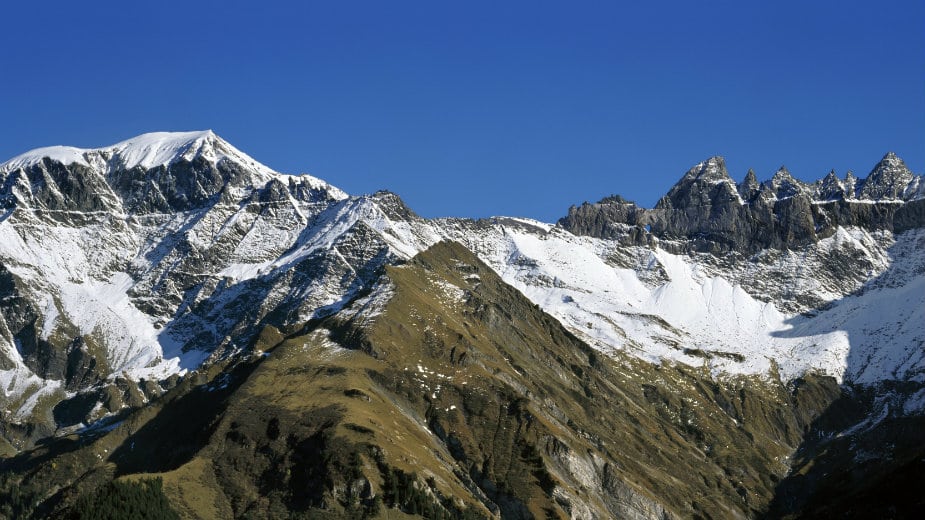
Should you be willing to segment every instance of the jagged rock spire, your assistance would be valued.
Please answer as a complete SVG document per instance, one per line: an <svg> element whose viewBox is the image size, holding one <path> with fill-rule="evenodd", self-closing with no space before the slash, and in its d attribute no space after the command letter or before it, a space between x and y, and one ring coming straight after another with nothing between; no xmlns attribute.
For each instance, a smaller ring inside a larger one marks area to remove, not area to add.
<svg viewBox="0 0 925 520"><path fill-rule="evenodd" d="M760 185L757 179L757 177L753 169L749 169L743 182L738 185L737 188L739 194L744 201L752 201L758 194L760 189Z"/></svg>
<svg viewBox="0 0 925 520"><path fill-rule="evenodd" d="M762 192L766 198L781 200L793 197L802 193L807 193L809 190L807 185L793 177L786 166L782 165L775 173L770 180L762 184Z"/></svg>
<svg viewBox="0 0 925 520"><path fill-rule="evenodd" d="M846 198L847 191L844 182L839 179L834 169L833 169L822 179L815 183L815 188L814 199L822 201L837 200Z"/></svg>
<svg viewBox="0 0 925 520"><path fill-rule="evenodd" d="M874 168L863 182L859 191L859 198L869 200L896 200L901 199L906 189L915 177L903 161L893 152L888 152Z"/></svg>
<svg viewBox="0 0 925 520"><path fill-rule="evenodd" d="M669 191L657 204L656 208L666 209L726 204L733 202L739 203L740 199L734 182L729 175L723 157L715 156L692 167Z"/></svg>

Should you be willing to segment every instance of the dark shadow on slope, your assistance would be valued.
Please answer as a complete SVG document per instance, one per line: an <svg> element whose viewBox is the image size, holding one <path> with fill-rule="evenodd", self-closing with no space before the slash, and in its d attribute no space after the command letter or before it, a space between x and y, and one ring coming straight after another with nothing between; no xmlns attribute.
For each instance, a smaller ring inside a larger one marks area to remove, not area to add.
<svg viewBox="0 0 925 520"><path fill-rule="evenodd" d="M884 272L868 281L856 291L809 315L796 315L785 322L791 328L773 332L771 336L781 338L810 338L841 332L847 337L849 348L845 362L845 380L850 383L868 384L886 380L900 381L918 379L925 375L925 366L916 356L921 357L925 352L914 347L915 342L922 342L920 326L925 322L925 261L919 260L920 252L925 249L925 230L916 230L908 233L888 250L890 265ZM921 265L913 265L917 260Z"/></svg>
<svg viewBox="0 0 925 520"><path fill-rule="evenodd" d="M838 399L814 422L795 456L791 474L780 483L764 518L805 517L810 518L925 518L925 496L922 492L922 483L925 476L925 417L869 417L878 409L878 401L884 393L900 393L908 391L891 384L876 387L855 387Z"/></svg>
<svg viewBox="0 0 925 520"><path fill-rule="evenodd" d="M0 458L0 474L11 473L20 473L32 468L40 466L60 456L80 449L90 444L100 437L108 433L135 410L125 410L122 412L108 417L77 435L72 435L64 437L46 437L37 442L34 448L16 455L10 458Z"/></svg>
<svg viewBox="0 0 925 520"><path fill-rule="evenodd" d="M800 316L790 319L791 330L774 333L775 337L788 338L810 337L840 331L847 335L849 347L841 396L813 421L793 458L791 472L778 486L765 518L925 518L925 496L922 485L925 468L925 392L922 339L916 328L925 322L925 274L910 265L925 238L925 233L916 229L908 240L890 247L891 266L857 291L811 317ZM894 262L899 254L903 256L901 263Z"/></svg>
<svg viewBox="0 0 925 520"><path fill-rule="evenodd" d="M162 404L159 413L138 430L130 434L120 446L108 460L116 465L116 475L170 471L188 462L206 445L226 408L230 398L259 365L262 359L240 364L209 383L190 388L188 392Z"/></svg>
<svg viewBox="0 0 925 520"><path fill-rule="evenodd" d="M168 235L154 248L143 255L145 259L153 266L157 266L173 251L185 247L189 247L186 234L196 226L208 212L212 210L212 206L202 208L191 213L186 221L175 232ZM149 218L149 215L133 215L134 218Z"/></svg>
<svg viewBox="0 0 925 520"><path fill-rule="evenodd" d="M261 362L260 358L255 361L239 364L208 384L196 375L184 381L175 389L147 407L140 409L128 409L114 417L106 418L107 424L64 438L54 438L30 451L0 462L0 473L22 474L21 485L25 489L40 491L40 498L33 503L35 518L46 518L77 489L90 487L124 474L169 471L187 462L205 446L228 404L229 399ZM106 461L114 464L114 475L101 468L97 441L111 434L119 444ZM134 414L147 414L152 407L156 409L156 415L134 432L127 432ZM70 453L79 462L74 466L63 466L59 475L55 459ZM64 480L53 483L47 482L49 466L52 473ZM77 471L68 478L67 471Z"/></svg>

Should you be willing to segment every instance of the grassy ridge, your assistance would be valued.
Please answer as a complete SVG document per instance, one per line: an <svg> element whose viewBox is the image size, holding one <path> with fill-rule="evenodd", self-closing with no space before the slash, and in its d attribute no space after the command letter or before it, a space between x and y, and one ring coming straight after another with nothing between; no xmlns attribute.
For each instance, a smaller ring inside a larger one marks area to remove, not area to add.
<svg viewBox="0 0 925 520"><path fill-rule="evenodd" d="M562 518L587 513L603 518L624 516L709 517L757 516L766 508L788 467L786 461L815 417L840 391L830 379L808 378L797 387L753 379L714 380L706 370L679 366L655 366L627 356L603 357L576 338L457 243L440 243L401 266L388 267L371 301L361 298L343 312L289 331L267 327L253 348L253 355L213 365L184 379L174 390L100 435L65 438L4 463L11 476L5 489L34 490L24 511L40 514L72 511L75 504L115 479L162 478L162 492L183 518L380 518L401 514L438 518L490 517L519 518Z"/></svg>

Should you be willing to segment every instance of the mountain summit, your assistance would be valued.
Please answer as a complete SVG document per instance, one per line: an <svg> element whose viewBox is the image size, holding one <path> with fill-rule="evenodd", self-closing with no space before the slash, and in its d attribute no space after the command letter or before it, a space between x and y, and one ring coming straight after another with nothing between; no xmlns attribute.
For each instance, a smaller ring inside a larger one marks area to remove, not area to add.
<svg viewBox="0 0 925 520"><path fill-rule="evenodd" d="M862 184L859 191L859 198L874 200L906 200L917 196L913 186L921 183L920 177L914 176L902 160L890 151L883 158L874 168Z"/></svg>
<svg viewBox="0 0 925 520"><path fill-rule="evenodd" d="M671 246L689 250L720 252L733 251L752 254L767 248L792 250L832 236L840 227L861 227L871 231L878 230L901 231L922 226L925 221L925 195L921 176L912 174L898 157L888 153L865 179L857 180L850 171L842 182L833 172L812 185L796 179L783 165L767 182L759 183L751 169L741 184L736 185L730 177L721 158L714 157L691 168L651 210L639 208L629 212L610 203L609 199L572 208L559 224L574 233L605 238L619 238L626 243L649 243L653 237L672 242ZM641 228L648 230L649 234L639 233Z"/></svg>
<svg viewBox="0 0 925 520"><path fill-rule="evenodd" d="M31 207L59 211L110 211L136 213L164 213L190 210L208 203L222 194L234 198L238 195L229 195L232 190L250 191L256 186L263 186L272 179L282 179L287 183L295 180L276 173L243 153L208 130L195 132L161 132L145 134L104 148L86 149L58 146L33 150L0 164L0 179L4 188L0 193L9 206L14 199ZM325 182L307 175L301 175L296 181L306 189L336 199L344 199L346 194Z"/></svg>
<svg viewBox="0 0 925 520"><path fill-rule="evenodd" d="M147 134L99 149L43 148L18 156L0 167L0 517L97 516L96 506L123 492L191 518L386 517L394 510L428 518L641 518L830 516L852 511L873 516L922 506L910 488L925 459L925 351L925 204L921 180L889 153L864 180L830 174L814 184L800 182L783 168L762 184L752 171L737 185L719 156L695 165L649 210L616 196L572 208L556 225L522 218L424 220L391 192L351 196L318 178L275 173L215 135L205 132Z"/></svg>
<svg viewBox="0 0 925 520"><path fill-rule="evenodd" d="M166 167L181 160L190 161L200 157L213 163L226 158L246 164L259 171L269 172L268 168L258 163L238 150L209 130L188 132L158 132L143 134L107 147L92 149L83 149L66 146L53 146L32 150L0 164L0 171L9 171L20 168L27 168L48 160L66 165L77 164L89 167L105 164L108 169L132 169L138 167L149 169L162 166Z"/></svg>
<svg viewBox="0 0 925 520"><path fill-rule="evenodd" d="M741 202L737 192L735 183L729 175L723 158L717 156L700 163L689 170L676 185L669 190L668 194L658 201L655 209L668 209L715 205L736 202Z"/></svg>

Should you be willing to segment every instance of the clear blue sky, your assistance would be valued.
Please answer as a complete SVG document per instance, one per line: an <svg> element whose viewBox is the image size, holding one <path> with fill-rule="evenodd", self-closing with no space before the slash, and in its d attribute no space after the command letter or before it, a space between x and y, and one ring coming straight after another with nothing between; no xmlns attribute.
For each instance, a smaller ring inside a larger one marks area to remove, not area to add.
<svg viewBox="0 0 925 520"><path fill-rule="evenodd" d="M733 177L740 180L750 166L765 180L783 163L798 177L814 181L833 168L842 176L850 168L863 176L889 149L898 153L917 174L925 172L925 3L920 0L871 2L839 1L620 2L402 1L250 2L189 0L148 2L4 2L0 14L0 161L35 147L58 144L91 147L107 145L149 131L211 129L251 156L280 172L309 172L357 195L385 188L397 192L422 216L519 215L554 221L573 205L618 193L650 207L692 165L714 154L724 155Z"/></svg>

